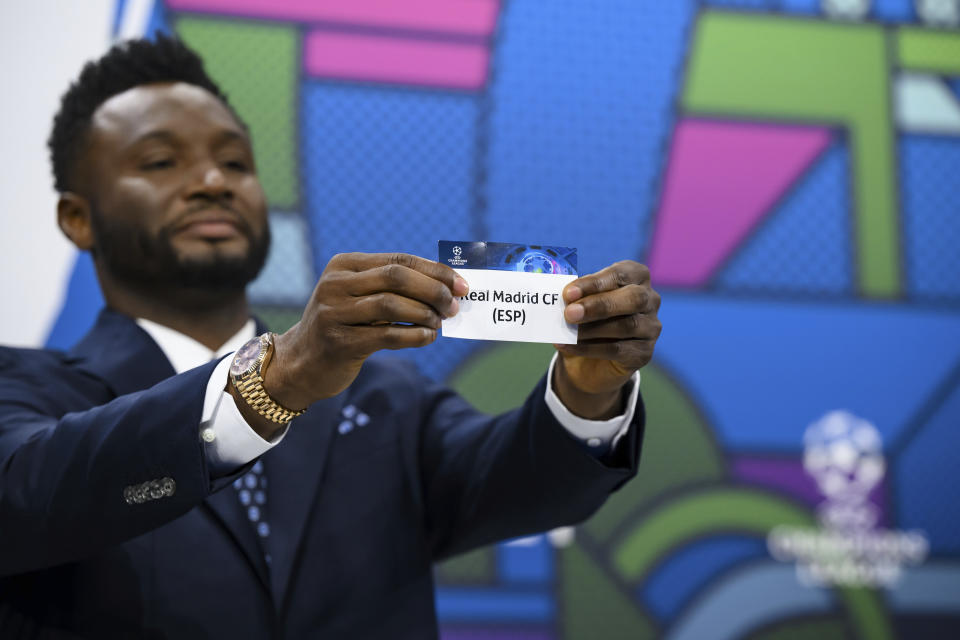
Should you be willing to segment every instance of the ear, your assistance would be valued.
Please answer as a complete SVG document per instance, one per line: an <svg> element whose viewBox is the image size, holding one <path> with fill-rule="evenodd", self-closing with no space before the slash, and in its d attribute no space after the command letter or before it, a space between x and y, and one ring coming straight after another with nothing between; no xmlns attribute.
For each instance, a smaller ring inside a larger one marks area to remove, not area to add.
<svg viewBox="0 0 960 640"><path fill-rule="evenodd" d="M78 249L88 251L94 247L94 237L91 224L90 205L87 199L75 193L65 192L60 195L57 205L57 221L61 230Z"/></svg>

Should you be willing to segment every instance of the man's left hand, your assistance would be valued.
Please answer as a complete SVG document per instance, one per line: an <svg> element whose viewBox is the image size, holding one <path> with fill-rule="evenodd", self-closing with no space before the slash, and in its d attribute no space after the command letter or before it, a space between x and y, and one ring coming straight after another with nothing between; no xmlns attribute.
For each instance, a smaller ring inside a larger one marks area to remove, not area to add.
<svg viewBox="0 0 960 640"><path fill-rule="evenodd" d="M596 273L579 278L566 286L563 293L566 304L565 317L568 322L579 326L578 345L556 345L561 356L555 376L555 390L563 403L572 411L585 418L600 419L620 413L620 390L633 374L651 360L662 326L657 316L661 296L651 287L648 267L633 261L621 261Z"/></svg>

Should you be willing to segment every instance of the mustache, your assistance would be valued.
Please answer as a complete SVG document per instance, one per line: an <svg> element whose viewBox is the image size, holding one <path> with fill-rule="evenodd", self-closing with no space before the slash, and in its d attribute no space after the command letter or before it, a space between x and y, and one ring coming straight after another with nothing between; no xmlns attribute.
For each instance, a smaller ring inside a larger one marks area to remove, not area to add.
<svg viewBox="0 0 960 640"><path fill-rule="evenodd" d="M193 216L208 210L217 210L230 212L230 221L237 226L244 235L252 238L255 234L249 222L239 212L228 198L209 197L198 201L191 205L181 214L165 226L164 230L169 233L191 222Z"/></svg>

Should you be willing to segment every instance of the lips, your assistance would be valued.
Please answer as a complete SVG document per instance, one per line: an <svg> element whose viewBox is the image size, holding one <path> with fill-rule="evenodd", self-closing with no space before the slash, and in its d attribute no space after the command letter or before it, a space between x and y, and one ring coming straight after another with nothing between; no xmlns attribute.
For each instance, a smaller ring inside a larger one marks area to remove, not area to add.
<svg viewBox="0 0 960 640"><path fill-rule="evenodd" d="M232 212L222 209L206 209L193 214L189 214L175 226L174 233L207 239L226 239L242 235L242 225L238 217Z"/></svg>

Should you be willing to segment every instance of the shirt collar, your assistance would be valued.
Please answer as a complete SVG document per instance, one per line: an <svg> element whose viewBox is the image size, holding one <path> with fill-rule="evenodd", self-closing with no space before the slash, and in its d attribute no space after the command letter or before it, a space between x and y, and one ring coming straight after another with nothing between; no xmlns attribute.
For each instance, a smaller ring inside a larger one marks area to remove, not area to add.
<svg viewBox="0 0 960 640"><path fill-rule="evenodd" d="M256 325L253 319L248 320L239 331L230 338L217 350L213 351L192 338L170 328L149 320L137 317L136 323L153 339L164 354L177 374L182 373L233 352L256 335Z"/></svg>

